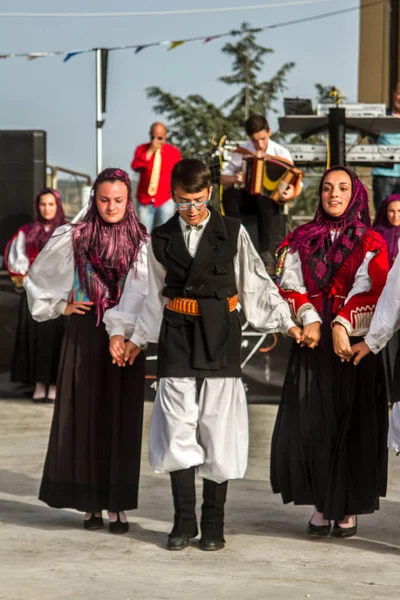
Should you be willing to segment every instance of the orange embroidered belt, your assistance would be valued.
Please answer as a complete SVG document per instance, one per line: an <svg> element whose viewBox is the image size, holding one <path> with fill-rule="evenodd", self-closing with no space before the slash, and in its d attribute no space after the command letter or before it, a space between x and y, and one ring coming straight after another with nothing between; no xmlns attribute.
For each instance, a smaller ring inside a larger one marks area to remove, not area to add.
<svg viewBox="0 0 400 600"><path fill-rule="evenodd" d="M200 313L198 301L195 299L184 298L180 297L177 297L172 300L170 300L166 306L169 310L183 314L194 316L200 316ZM238 302L238 295L235 295L227 299L229 311L232 312L237 308Z"/></svg>

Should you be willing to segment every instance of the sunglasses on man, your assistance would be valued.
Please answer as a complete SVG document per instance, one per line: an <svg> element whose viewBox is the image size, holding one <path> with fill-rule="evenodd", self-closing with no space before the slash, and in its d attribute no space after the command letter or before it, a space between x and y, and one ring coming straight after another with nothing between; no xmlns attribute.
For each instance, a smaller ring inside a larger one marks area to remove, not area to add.
<svg viewBox="0 0 400 600"><path fill-rule="evenodd" d="M153 140L156 139L160 141L162 141L164 138L161 136L151 136L152 141Z"/></svg>

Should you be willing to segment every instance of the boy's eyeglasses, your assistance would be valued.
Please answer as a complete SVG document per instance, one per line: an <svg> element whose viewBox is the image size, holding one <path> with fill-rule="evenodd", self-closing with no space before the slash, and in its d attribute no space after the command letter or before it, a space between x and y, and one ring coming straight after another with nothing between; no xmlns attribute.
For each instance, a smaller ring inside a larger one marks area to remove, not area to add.
<svg viewBox="0 0 400 600"><path fill-rule="evenodd" d="M193 205L196 210L200 210L201 209L208 204L209 200L205 200L201 201L197 201L192 203L186 202L182 202L180 203L176 202L176 206L181 210L185 211L190 209L191 205L192 207Z"/></svg>

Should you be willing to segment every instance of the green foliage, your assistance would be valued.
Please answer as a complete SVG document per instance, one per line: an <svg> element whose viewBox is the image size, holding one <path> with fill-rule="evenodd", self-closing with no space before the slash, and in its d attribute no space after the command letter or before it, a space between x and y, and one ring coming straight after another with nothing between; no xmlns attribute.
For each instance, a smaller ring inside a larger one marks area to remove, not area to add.
<svg viewBox="0 0 400 600"><path fill-rule="evenodd" d="M259 81L259 75L263 67L265 57L274 51L257 44L256 36L260 29L250 28L247 23L243 23L240 28L231 32L236 41L226 43L221 51L233 59L232 74L220 77L219 81L229 86L234 86L240 89L219 106L208 101L201 95L190 95L184 98L173 95L156 86L147 89L147 96L154 101L154 112L164 115L168 124L170 141L178 146L184 156L208 157L211 141L225 134L231 139L242 139L245 135L243 124L249 114L258 112L264 114L275 109L273 105L286 86L287 75L294 66L294 62L285 63L269 81Z"/></svg>

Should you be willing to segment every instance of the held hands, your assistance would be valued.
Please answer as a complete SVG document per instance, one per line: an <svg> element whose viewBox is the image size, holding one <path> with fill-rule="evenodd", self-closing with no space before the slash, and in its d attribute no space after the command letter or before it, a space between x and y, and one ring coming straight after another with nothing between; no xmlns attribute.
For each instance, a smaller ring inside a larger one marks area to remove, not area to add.
<svg viewBox="0 0 400 600"><path fill-rule="evenodd" d="M302 347L306 346L311 349L317 347L320 340L321 335L320 326L320 322L314 322L304 326L302 334L301 343Z"/></svg>
<svg viewBox="0 0 400 600"><path fill-rule="evenodd" d="M344 326L336 322L333 327L332 332L333 346L335 354L341 359L341 362L349 362L354 355L353 349L351 348L350 343L349 337L346 330Z"/></svg>
<svg viewBox="0 0 400 600"><path fill-rule="evenodd" d="M110 342L109 347L110 353L112 357L112 363L120 367L124 367L128 362L131 366L136 358L141 350L137 345L130 341L125 342L123 335L115 335L110 337Z"/></svg>
<svg viewBox="0 0 400 600"><path fill-rule="evenodd" d="M125 343L124 336L120 335L114 335L110 337L109 350L113 360L112 361L113 364L117 364L119 366L125 366L124 358L125 350Z"/></svg>
<svg viewBox="0 0 400 600"><path fill-rule="evenodd" d="M301 343L302 337L302 330L300 327L296 326L292 327L288 330L288 335L294 339L298 344Z"/></svg>
<svg viewBox="0 0 400 600"><path fill-rule="evenodd" d="M352 346L351 349L352 350L354 355L355 355L354 362L353 360L354 365L358 365L361 360L371 351L369 347L364 340Z"/></svg>
<svg viewBox="0 0 400 600"><path fill-rule="evenodd" d="M67 303L67 304L64 311L64 315L69 316L73 314L76 314L83 315L92 308L90 307L93 306L93 302L70 302L72 303Z"/></svg>
<svg viewBox="0 0 400 600"><path fill-rule="evenodd" d="M299 344L303 347L307 345L310 349L314 349L317 346L320 339L320 322L315 322L305 326L303 330L301 327L296 326L289 329L288 334L291 337Z"/></svg>

